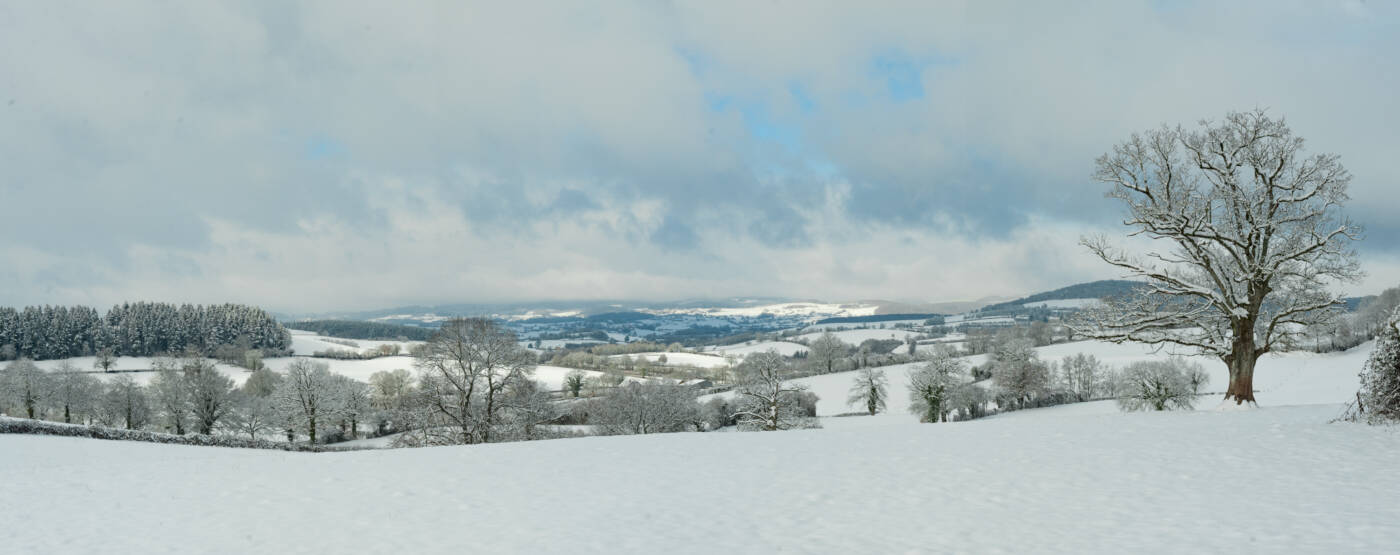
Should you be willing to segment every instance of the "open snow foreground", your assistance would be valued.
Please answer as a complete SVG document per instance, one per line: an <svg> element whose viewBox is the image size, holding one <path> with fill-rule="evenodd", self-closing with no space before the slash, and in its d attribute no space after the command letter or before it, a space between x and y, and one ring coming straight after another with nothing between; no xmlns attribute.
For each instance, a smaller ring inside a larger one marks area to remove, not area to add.
<svg viewBox="0 0 1400 555"><path fill-rule="evenodd" d="M1261 371L1261 401L1281 404L1248 411L1121 414L1108 401L1025 411L965 423L919 424L906 414L823 419L827 429L771 433L700 433L594 438L474 446L313 454L30 436L0 436L0 553L264 552L545 553L971 552L1220 553L1392 553L1400 544L1400 472L1400 430L1335 422L1364 351L1334 355L1289 354ZM807 379L825 396L838 395L849 382L825 376ZM1141 356L1096 346L1103 358ZM1212 408L1219 396L1209 396L1199 406Z"/></svg>

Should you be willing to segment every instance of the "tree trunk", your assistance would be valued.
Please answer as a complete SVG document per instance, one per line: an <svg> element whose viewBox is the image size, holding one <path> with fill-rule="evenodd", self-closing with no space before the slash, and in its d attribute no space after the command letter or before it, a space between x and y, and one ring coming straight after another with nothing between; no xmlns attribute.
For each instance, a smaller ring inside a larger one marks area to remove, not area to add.
<svg viewBox="0 0 1400 555"><path fill-rule="evenodd" d="M65 404L64 409L64 423L71 423L71 412L69 404Z"/></svg>
<svg viewBox="0 0 1400 555"><path fill-rule="evenodd" d="M1228 362L1230 373L1230 381L1225 396L1226 401L1234 401L1237 405L1245 403L1255 404L1255 399L1253 393L1252 380L1257 357L1251 352L1232 357Z"/></svg>
<svg viewBox="0 0 1400 555"><path fill-rule="evenodd" d="M314 415L309 417L309 440L311 445L315 445L316 441L316 418Z"/></svg>

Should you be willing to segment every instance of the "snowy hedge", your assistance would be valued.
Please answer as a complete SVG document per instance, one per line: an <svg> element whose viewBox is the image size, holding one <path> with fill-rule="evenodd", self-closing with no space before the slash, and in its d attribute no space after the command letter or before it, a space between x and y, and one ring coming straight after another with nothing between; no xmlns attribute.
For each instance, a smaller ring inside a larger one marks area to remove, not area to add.
<svg viewBox="0 0 1400 555"><path fill-rule="evenodd" d="M1372 423L1392 423L1400 421L1400 309L1397 309L1378 335L1374 350L1365 364L1361 373L1361 387L1350 418L1362 420Z"/></svg>
<svg viewBox="0 0 1400 555"><path fill-rule="evenodd" d="M49 435L68 437L81 437L112 440L139 441L166 444L282 450L290 451L317 452L356 450L352 448L319 445L291 444L285 442L258 440L227 436L193 435L178 435L145 431L69 424L0 416L0 434L16 434Z"/></svg>

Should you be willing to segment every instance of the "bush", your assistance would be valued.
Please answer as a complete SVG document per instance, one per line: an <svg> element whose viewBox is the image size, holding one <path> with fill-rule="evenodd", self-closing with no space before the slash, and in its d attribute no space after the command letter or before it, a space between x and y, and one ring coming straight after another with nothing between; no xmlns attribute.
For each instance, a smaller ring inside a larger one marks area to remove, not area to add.
<svg viewBox="0 0 1400 555"><path fill-rule="evenodd" d="M1375 348L1365 364L1361 373L1361 387L1358 392L1356 405L1352 409L1350 417L1354 420L1362 420L1374 424L1400 422L1400 309L1396 309L1388 323L1380 330Z"/></svg>
<svg viewBox="0 0 1400 555"><path fill-rule="evenodd" d="M1144 361L1131 364L1124 369L1120 379L1118 404L1123 411L1193 409L1196 396L1208 381L1201 364L1189 362L1179 357L1173 357L1164 361Z"/></svg>

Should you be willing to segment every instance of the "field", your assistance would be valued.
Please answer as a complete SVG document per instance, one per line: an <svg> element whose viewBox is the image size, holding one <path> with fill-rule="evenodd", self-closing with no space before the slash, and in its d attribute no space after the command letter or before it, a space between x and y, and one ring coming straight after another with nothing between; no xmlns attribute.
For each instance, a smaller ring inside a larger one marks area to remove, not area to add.
<svg viewBox="0 0 1400 555"><path fill-rule="evenodd" d="M1400 509L1387 492L1400 491L1400 476L1392 472L1400 438L1392 429L1329 422L1356 388L1356 371L1371 345L1333 355L1289 354L1261 360L1257 381L1263 409L1215 412L1213 394L1194 412L1121 414L1110 401L1023 411L965 423L922 425L904 410L903 368L888 368L893 395L889 412L873 417L823 418L824 429L776 433L694 433L329 454L305 454L22 436L0 437L0 498L1 544L20 552L132 552L181 550L203 552L479 552L510 553L703 552L1171 552L1320 553L1389 551L1400 539ZM1141 347L1076 342L1041 349L1044 358L1086 351L1114 364L1155 356ZM820 415L850 411L843 405L849 374L801 379L822 396ZM103 517L74 520L75 507L102 507ZM1209 365L1216 388L1225 385L1218 365Z"/></svg>

